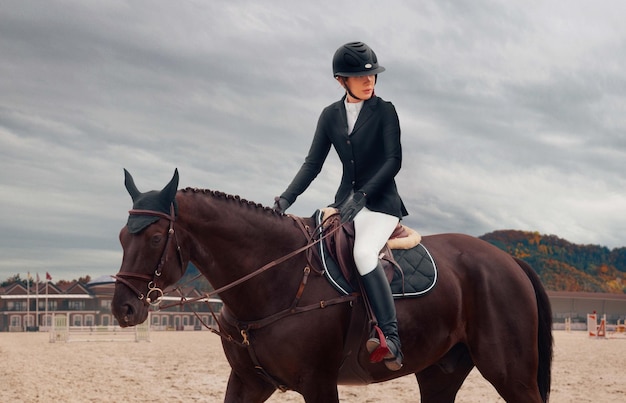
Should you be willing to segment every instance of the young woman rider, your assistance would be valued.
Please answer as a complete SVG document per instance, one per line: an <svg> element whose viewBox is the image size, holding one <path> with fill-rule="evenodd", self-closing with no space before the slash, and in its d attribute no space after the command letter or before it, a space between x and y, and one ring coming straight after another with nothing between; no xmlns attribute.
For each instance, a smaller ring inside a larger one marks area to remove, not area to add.
<svg viewBox="0 0 626 403"><path fill-rule="evenodd" d="M375 52L362 42L353 42L340 46L333 58L333 75L346 92L342 99L328 106L322 111L309 152L304 163L287 189L275 202L274 209L282 213L305 191L321 170L332 145L335 149L343 166L343 176L332 207L339 208L342 222L354 221L355 231L354 259L379 326L384 334L388 349L381 348L381 342L376 336L368 340L367 347L372 362L384 361L389 370L399 370L402 365L402 354L393 296L379 260L379 253L402 217L408 214L399 195L394 178L401 168L402 157L399 122L394 106L375 95L374 90L377 80L377 75L385 70L378 62Z"/></svg>

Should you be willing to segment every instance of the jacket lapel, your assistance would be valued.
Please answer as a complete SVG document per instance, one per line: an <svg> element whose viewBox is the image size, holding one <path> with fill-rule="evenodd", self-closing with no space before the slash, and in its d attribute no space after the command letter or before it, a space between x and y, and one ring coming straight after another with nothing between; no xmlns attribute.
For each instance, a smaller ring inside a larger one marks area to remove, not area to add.
<svg viewBox="0 0 626 403"><path fill-rule="evenodd" d="M374 113L374 111L377 105L377 96L365 101L363 106L359 114L352 133L354 133L359 130L359 128L365 124ZM345 115L345 109L344 112Z"/></svg>
<svg viewBox="0 0 626 403"><path fill-rule="evenodd" d="M341 101L337 103L337 109L346 134L347 135L349 135L348 131L347 114L343 99Z"/></svg>

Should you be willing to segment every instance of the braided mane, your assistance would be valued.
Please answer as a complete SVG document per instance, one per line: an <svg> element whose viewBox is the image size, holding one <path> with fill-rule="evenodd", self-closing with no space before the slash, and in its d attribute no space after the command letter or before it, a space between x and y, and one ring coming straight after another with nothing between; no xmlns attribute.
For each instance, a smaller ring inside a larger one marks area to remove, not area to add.
<svg viewBox="0 0 626 403"><path fill-rule="evenodd" d="M271 208L262 204L247 200L243 198L238 195L233 195L218 191L208 189L204 189L188 187L179 191L186 193L191 193L207 195L217 199L220 199L226 201L233 201L238 203L242 206L252 207L258 210L265 212L270 212L278 216L285 216L285 214L278 213Z"/></svg>

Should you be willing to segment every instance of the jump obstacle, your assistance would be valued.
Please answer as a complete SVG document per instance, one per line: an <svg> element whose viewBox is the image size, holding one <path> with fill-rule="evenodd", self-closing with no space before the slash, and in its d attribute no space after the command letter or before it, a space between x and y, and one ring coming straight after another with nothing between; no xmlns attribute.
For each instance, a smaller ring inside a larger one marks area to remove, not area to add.
<svg viewBox="0 0 626 403"><path fill-rule="evenodd" d="M53 327L51 328L49 340L50 343L61 342L106 342L129 341L139 342L140 341L150 341L150 316L141 324L133 327L125 328L118 326L69 326L68 315L64 314L57 314L53 316Z"/></svg>
<svg viewBox="0 0 626 403"><path fill-rule="evenodd" d="M626 337L626 325L622 320L622 324L618 319L616 326L611 325L607 325L606 319L606 315L602 315L599 325L598 323L599 315L594 313L587 315L587 325L588 333L589 337L596 338L607 338ZM607 332L607 328L612 329L612 330Z"/></svg>

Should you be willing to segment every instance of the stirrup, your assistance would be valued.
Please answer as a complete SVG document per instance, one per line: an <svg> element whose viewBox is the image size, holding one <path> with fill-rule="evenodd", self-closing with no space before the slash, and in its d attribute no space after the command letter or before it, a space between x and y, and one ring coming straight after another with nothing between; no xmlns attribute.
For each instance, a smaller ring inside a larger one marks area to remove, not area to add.
<svg viewBox="0 0 626 403"><path fill-rule="evenodd" d="M370 363L377 363L383 361L387 356L391 354L390 350L389 350L388 346L381 346L381 341L377 338L369 338L366 343L366 348L370 356Z"/></svg>
<svg viewBox="0 0 626 403"><path fill-rule="evenodd" d="M373 326L376 333L376 336L369 338L366 343L366 348L370 356L370 363L376 363L380 362L384 359L394 357L390 350L387 344L387 341L382 331L379 326Z"/></svg>
<svg viewBox="0 0 626 403"><path fill-rule="evenodd" d="M373 363L384 361L386 367L392 371L396 371L402 368L403 356L397 345L392 341L386 338L379 327L375 326L374 328L376 331L378 337L371 337L366 342L366 348L370 356L370 362Z"/></svg>
<svg viewBox="0 0 626 403"><path fill-rule="evenodd" d="M387 343L394 343L386 340L384 348L381 344L380 340L377 338L369 338L366 343L366 348L370 355L370 362L373 363L384 361L385 366L392 371L396 371L401 369L403 365L402 360L403 360L402 355L399 351L395 356Z"/></svg>

